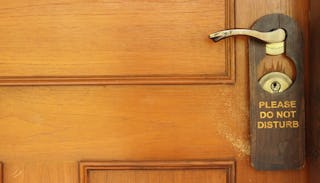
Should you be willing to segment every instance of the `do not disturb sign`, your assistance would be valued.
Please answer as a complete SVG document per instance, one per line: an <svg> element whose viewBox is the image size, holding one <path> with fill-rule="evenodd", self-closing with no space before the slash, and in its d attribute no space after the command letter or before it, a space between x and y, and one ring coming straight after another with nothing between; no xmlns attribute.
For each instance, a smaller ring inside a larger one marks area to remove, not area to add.
<svg viewBox="0 0 320 183"><path fill-rule="evenodd" d="M295 169L301 168L304 164L305 157L305 126L304 122L305 118L304 105L303 50L303 41L301 31L294 20L288 16L280 14L271 14L261 18L253 25L252 30L244 29L233 29L220 31L210 34L209 38L218 41L231 36L242 35L250 36L249 43L249 60L250 82L250 122L251 144L251 163L253 167L259 170L272 170ZM262 61L266 55L274 58L281 67L280 69L274 65L270 68L266 68ZM280 55L284 58L288 58L294 74L286 73L282 66L286 67L284 60L279 57L274 57Z"/></svg>
<svg viewBox="0 0 320 183"><path fill-rule="evenodd" d="M259 105L259 119L257 123L257 128L259 129L286 128L299 128L300 124L299 125L299 120L297 117L297 108L296 103L298 103L294 100L290 100L292 101L260 101L258 107Z"/></svg>
<svg viewBox="0 0 320 183"><path fill-rule="evenodd" d="M273 170L296 169L303 167L305 159L305 122L304 99L303 58L303 53L302 44L303 44L301 31L293 19L285 15L277 14L272 14L263 17L254 24L253 29L259 31L264 32L281 28L286 31L286 39L284 42L284 53L292 62L295 68L296 75L293 80L279 71L272 71L259 78L257 72L259 65L266 55L266 44L258 40L254 39L249 39L249 54L250 86L250 122L251 144L251 163L253 167L259 170Z"/></svg>

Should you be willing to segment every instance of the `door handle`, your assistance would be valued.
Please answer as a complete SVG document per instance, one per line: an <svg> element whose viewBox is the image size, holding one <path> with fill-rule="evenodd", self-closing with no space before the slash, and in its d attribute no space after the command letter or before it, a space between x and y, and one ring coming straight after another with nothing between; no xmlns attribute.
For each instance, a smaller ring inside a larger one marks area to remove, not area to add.
<svg viewBox="0 0 320 183"><path fill-rule="evenodd" d="M250 111L251 165L258 170L273 170L296 169L303 167L305 159L305 114L304 91L304 73L303 69L304 61L302 32L298 25L291 17L280 14L272 14L259 18L252 27L252 30L248 29L234 29L221 31L210 34L209 38L216 42L228 37L242 35L249 36L248 47L249 55ZM291 77L285 74L284 67L277 65L273 65L273 61L270 63L272 67L267 69L265 63L261 61L268 55L281 64L284 60L275 55L285 55L290 61L295 73L295 77ZM258 68L261 68L263 76L259 75Z"/></svg>
<svg viewBox="0 0 320 183"><path fill-rule="evenodd" d="M209 38L216 42L217 42L223 39L233 36L247 36L255 38L266 43L265 46L265 50L266 54L271 55L279 55L283 53L284 53L284 42L286 38L286 33L284 29L280 28L267 32L262 32L254 30L246 29L233 29L220 31L213 33L209 35Z"/></svg>
<svg viewBox="0 0 320 183"><path fill-rule="evenodd" d="M284 41L286 37L286 32L282 29L281 28L268 32L262 32L254 30L246 29L235 29L225 30L213 33L209 35L209 38L214 40L216 42L228 37L232 36L243 35L253 37L267 43L277 43L282 42Z"/></svg>

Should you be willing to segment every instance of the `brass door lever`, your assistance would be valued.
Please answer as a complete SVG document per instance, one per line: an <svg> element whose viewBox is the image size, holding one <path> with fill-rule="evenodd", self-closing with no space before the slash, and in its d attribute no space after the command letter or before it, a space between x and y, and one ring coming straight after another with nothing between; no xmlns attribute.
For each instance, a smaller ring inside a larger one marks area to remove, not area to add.
<svg viewBox="0 0 320 183"><path fill-rule="evenodd" d="M243 29L235 29L225 30L217 32L210 34L209 38L213 39L215 42L220 41L220 40L231 36L242 35L253 37L263 41L267 43L277 43L282 42L284 41L286 37L286 32L282 29L281 28L268 32L260 32L255 30Z"/></svg>
<svg viewBox="0 0 320 183"><path fill-rule="evenodd" d="M260 32L255 30L243 29L235 29L225 30L213 33L209 35L209 38L216 42L228 37L240 35L248 36L253 37L262 41L266 43L266 51L265 49L266 54L271 55L279 55L283 53L284 53L284 42L286 38L286 33L284 29L279 28L269 32Z"/></svg>

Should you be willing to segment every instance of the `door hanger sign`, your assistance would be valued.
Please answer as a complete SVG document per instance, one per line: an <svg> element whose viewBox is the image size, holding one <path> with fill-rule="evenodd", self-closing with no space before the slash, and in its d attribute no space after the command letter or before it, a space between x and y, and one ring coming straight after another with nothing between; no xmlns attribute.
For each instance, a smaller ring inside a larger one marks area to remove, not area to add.
<svg viewBox="0 0 320 183"><path fill-rule="evenodd" d="M305 157L305 111L304 88L303 43L302 32L295 21L291 17L280 14L269 14L257 20L252 27L252 30L244 29L240 29L226 30L214 33L210 35L211 40L218 41L227 37L237 35L243 35L250 36L248 49L249 53L250 107L250 126L251 148L251 163L254 168L258 170L277 170L298 169L304 167ZM282 69L280 69L275 66L261 74L257 71L262 67L263 61L266 56L278 59L278 64L282 62L282 57L276 57L281 54L290 60L294 72L291 76Z"/></svg>

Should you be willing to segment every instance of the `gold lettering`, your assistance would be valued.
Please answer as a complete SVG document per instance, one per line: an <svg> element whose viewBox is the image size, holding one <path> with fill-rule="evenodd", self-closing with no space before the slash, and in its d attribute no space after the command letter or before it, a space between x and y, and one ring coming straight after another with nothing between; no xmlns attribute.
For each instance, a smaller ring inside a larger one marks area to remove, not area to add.
<svg viewBox="0 0 320 183"><path fill-rule="evenodd" d="M279 101L277 107L278 108L284 108L284 106L283 102Z"/></svg>
<svg viewBox="0 0 320 183"><path fill-rule="evenodd" d="M283 111L276 111L276 117L279 118L283 118Z"/></svg>
<svg viewBox="0 0 320 183"><path fill-rule="evenodd" d="M261 101L259 103L259 108L263 108L261 107L265 106L265 102Z"/></svg>
<svg viewBox="0 0 320 183"><path fill-rule="evenodd" d="M258 124L258 128L260 128L258 129L265 128L265 126L264 122L260 122L259 120Z"/></svg>
<svg viewBox="0 0 320 183"><path fill-rule="evenodd" d="M299 122L297 121L258 121L257 124L257 128L260 129L264 129L268 128L266 129L277 128L299 128Z"/></svg>
<svg viewBox="0 0 320 183"><path fill-rule="evenodd" d="M296 108L296 101L269 101L271 102L265 101L259 101L259 106L260 110L262 108L268 109L273 108L271 109L282 108Z"/></svg>
<svg viewBox="0 0 320 183"><path fill-rule="evenodd" d="M297 121L293 121L293 128L298 128L299 126L299 122Z"/></svg>
<svg viewBox="0 0 320 183"><path fill-rule="evenodd" d="M279 118L294 118L296 113L296 111L276 111L276 117Z"/></svg>
<svg viewBox="0 0 320 183"><path fill-rule="evenodd" d="M268 129L269 128L273 128L272 121L269 121L267 124Z"/></svg>
<svg viewBox="0 0 320 183"><path fill-rule="evenodd" d="M292 128L292 121L286 121L286 128Z"/></svg>
<svg viewBox="0 0 320 183"><path fill-rule="evenodd" d="M281 128L281 129L286 128L299 128L300 124L299 125L299 121L288 121L291 119L295 119L297 115L297 111L295 110L283 110L284 109L291 109L289 108L295 109L297 104L297 102L293 100L292 101L288 100L284 100L286 101L259 101L258 106L259 108L263 110L263 109L266 111L260 111L259 114L260 119L268 119L270 120L262 121L258 121L257 124L257 128L260 129ZM280 121L276 121L283 119L288 119L287 120ZM281 110L282 108L282 112L278 110ZM276 119L272 121L271 122L272 119Z"/></svg>
<svg viewBox="0 0 320 183"><path fill-rule="evenodd" d="M281 128L285 128L285 122L283 121L282 120L279 124L280 129Z"/></svg>

